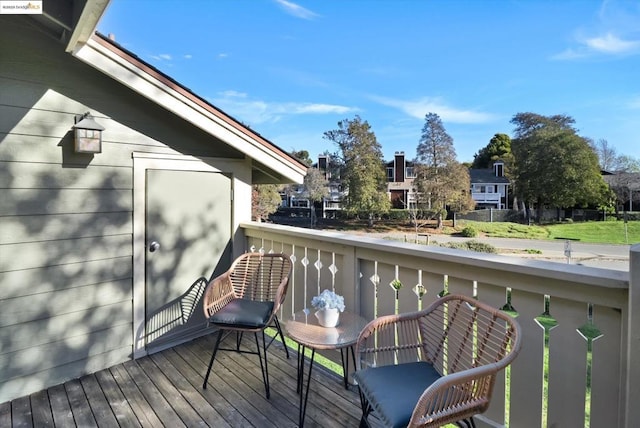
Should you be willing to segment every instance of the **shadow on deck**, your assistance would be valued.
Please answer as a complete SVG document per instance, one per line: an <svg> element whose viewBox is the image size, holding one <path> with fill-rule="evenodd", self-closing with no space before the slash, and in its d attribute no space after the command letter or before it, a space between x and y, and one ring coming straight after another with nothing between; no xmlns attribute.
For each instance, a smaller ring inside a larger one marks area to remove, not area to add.
<svg viewBox="0 0 640 428"><path fill-rule="evenodd" d="M0 427L157 427L161 426L172 427L296 427L298 419L299 397L296 393L296 352L287 360L281 344L275 341L269 352L269 370L271 386L271 398L266 400L258 359L255 355L221 352L217 356L207 390L202 389L203 378L213 345L213 335L210 335L134 361L130 361L0 405ZM357 427L361 413L357 387L351 386L346 390L340 377L323 369L316 363L313 371L305 427ZM244 340L248 347L253 338L247 335ZM227 342L235 341L234 337L228 337Z"/></svg>

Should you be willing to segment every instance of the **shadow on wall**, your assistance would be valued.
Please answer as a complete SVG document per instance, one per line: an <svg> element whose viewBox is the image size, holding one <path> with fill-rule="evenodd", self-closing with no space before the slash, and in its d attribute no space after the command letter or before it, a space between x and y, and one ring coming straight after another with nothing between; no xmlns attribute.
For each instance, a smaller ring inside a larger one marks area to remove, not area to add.
<svg viewBox="0 0 640 428"><path fill-rule="evenodd" d="M146 331L144 333L142 327L137 331L136 340L141 345L150 348L155 348L162 347L162 343L169 343L177 337L190 333L187 328L185 332L185 326L192 326L192 329L200 330L203 323L206 323L203 313L202 296L209 281L204 277L200 277L191 285L185 293L147 316ZM191 320L200 321L202 323L195 323Z"/></svg>
<svg viewBox="0 0 640 428"><path fill-rule="evenodd" d="M160 153L212 154L202 142L212 137L199 130L64 52L64 47L36 30L0 18L0 51L7 60L0 63L0 215L0 402L121 362L131 357L133 341L132 310L133 250L132 152L138 150ZM153 314L150 321L150 340L155 343L168 336L172 327L197 319L203 284L201 277L181 296ZM72 126L74 116L87 111L98 112L95 120L107 128L102 155L77 154L73 150ZM180 251L174 251L177 264L184 257ZM220 269L214 259L208 269ZM183 239L180 244L187 247L190 241ZM209 225L194 225L203 229ZM193 278L203 273L196 271Z"/></svg>

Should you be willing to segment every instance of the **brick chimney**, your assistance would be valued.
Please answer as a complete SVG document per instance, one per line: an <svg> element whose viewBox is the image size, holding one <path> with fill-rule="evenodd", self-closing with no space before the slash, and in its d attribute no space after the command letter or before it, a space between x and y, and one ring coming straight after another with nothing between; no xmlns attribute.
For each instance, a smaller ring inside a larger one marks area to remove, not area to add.
<svg viewBox="0 0 640 428"><path fill-rule="evenodd" d="M394 182L405 182L405 175L406 165L405 158L405 154L402 150L401 152L395 152L394 159Z"/></svg>
<svg viewBox="0 0 640 428"><path fill-rule="evenodd" d="M318 158L318 170L322 172L324 176L324 178L328 180L331 178L331 174L329 170L329 157L325 155L320 155Z"/></svg>

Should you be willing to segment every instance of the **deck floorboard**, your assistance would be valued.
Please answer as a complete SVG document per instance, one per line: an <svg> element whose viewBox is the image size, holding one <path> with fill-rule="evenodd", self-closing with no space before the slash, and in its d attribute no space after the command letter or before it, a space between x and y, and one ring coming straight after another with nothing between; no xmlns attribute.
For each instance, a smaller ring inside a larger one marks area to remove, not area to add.
<svg viewBox="0 0 640 428"><path fill-rule="evenodd" d="M299 396L296 392L297 358L296 350L289 349L290 359L287 359L281 342L274 342L269 350L268 363L271 397L266 399L258 356L233 352L218 352L206 390L202 388L203 378L208 365L215 335L209 335L134 361L130 361L0 405L0 426L5 427L134 427L257 427L294 427L298 426ZM356 386L345 389L340 377L324 369L316 362L313 370L305 423L305 427L358 427L361 410ZM248 349L256 349L253 335L246 335L241 344ZM228 348L235 346L235 338L229 337L223 343Z"/></svg>

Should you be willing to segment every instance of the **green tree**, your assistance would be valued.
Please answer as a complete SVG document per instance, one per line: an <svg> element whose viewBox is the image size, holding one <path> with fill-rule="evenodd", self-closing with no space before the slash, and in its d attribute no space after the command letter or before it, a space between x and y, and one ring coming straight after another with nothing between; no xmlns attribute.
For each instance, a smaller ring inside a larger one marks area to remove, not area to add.
<svg viewBox="0 0 640 428"><path fill-rule="evenodd" d="M472 168L482 169L491 168L492 163L500 158L507 164L512 157L511 154L511 138L506 134L500 133L496 133L491 139L487 146L479 150L477 154L474 155L474 160L472 164Z"/></svg>
<svg viewBox="0 0 640 428"><path fill-rule="evenodd" d="M290 154L295 158L309 167L313 164L313 161L310 156L309 152L306 150L292 150Z"/></svg>
<svg viewBox="0 0 640 428"><path fill-rule="evenodd" d="M577 133L577 131L572 125L576 122L572 117L565 115L561 115L545 116L534 113L526 112L528 113L518 113L512 118L511 123L515 125L514 134L512 141L512 150L513 148L513 139L522 139L535 134L540 131L550 132L554 130L565 130Z"/></svg>
<svg viewBox="0 0 640 428"><path fill-rule="evenodd" d="M342 182L346 192L343 202L343 207L348 214L357 215L366 214L371 226L375 215L387 212L390 208L390 202L386 192L386 177L381 148L369 124L358 116L351 120L347 119L338 122L338 129L325 132L323 138L333 142L339 147L343 164L342 177Z"/></svg>
<svg viewBox="0 0 640 428"><path fill-rule="evenodd" d="M601 175L597 156L586 139L578 135L572 117L561 115L547 117L531 113L520 113L515 115L511 122L516 125L512 147L516 167L515 176L517 196L526 204L527 209L532 206L536 206L538 210L538 219L541 219L542 209L546 206L561 208L580 206L599 205L607 202L609 195L608 189Z"/></svg>
<svg viewBox="0 0 640 428"><path fill-rule="evenodd" d="M303 195L309 200L310 216L310 226L314 227L317 221L315 210L315 202L321 202L329 193L328 182L321 171L316 168L309 168L304 178L303 188L304 186Z"/></svg>
<svg viewBox="0 0 640 428"><path fill-rule="evenodd" d="M282 199L278 190L278 186L273 184L265 184L261 185L252 185L252 216L255 221L262 221L267 219L268 215L276 211L281 204Z"/></svg>
<svg viewBox="0 0 640 428"><path fill-rule="evenodd" d="M417 156L416 177L414 181L418 195L417 204L432 212L437 221L437 227L441 229L447 206L455 210L464 211L474 206L470 193L470 181L468 169L457 161L452 139L446 131L439 116L434 113L428 113L425 117L425 122L417 149Z"/></svg>

